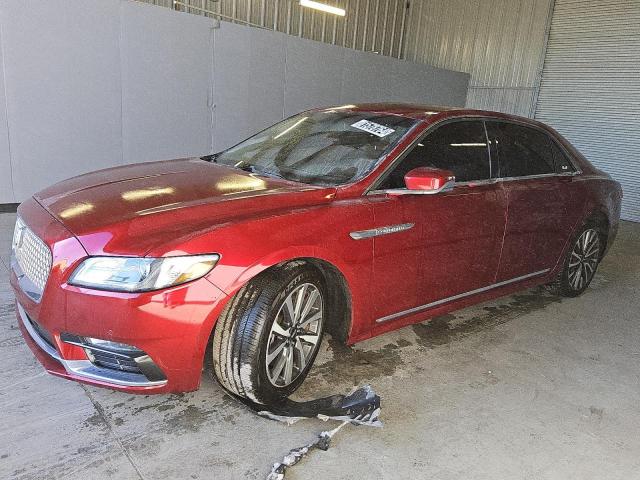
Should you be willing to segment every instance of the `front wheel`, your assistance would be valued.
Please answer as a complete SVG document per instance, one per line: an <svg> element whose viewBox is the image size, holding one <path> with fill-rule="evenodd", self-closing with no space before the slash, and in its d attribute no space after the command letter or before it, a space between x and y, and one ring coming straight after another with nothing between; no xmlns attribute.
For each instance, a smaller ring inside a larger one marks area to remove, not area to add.
<svg viewBox="0 0 640 480"><path fill-rule="evenodd" d="M323 279L316 270L306 266L301 262L294 262L263 273L248 283L232 298L219 319L213 335L213 361L214 373L224 388L235 394L263 404L268 404L282 400L295 391L304 380L316 357L323 335L326 296Z"/></svg>
<svg viewBox="0 0 640 480"><path fill-rule="evenodd" d="M555 282L552 285L552 289L557 293L564 296L573 297L580 295L585 291L593 279L602 255L603 244L601 232L597 226L590 224L586 224L577 234L568 252L564 262L563 268Z"/></svg>

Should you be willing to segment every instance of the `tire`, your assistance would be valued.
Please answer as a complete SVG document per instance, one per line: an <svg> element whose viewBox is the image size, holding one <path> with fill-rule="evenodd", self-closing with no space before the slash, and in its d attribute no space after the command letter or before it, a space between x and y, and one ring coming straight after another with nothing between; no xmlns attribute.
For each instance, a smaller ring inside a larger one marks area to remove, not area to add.
<svg viewBox="0 0 640 480"><path fill-rule="evenodd" d="M290 395L302 384L314 361L322 340L326 308L326 290L322 276L317 271L301 262L293 262L266 271L249 282L228 302L215 327L212 344L214 374L223 387L232 393L258 403L267 405L281 401ZM298 295L303 295L299 304Z"/></svg>
<svg viewBox="0 0 640 480"><path fill-rule="evenodd" d="M563 263L562 269L555 281L550 286L552 291L559 295L569 297L576 297L580 295L587 289L595 274L603 253L605 242L605 236L600 227L595 222L587 221L573 238Z"/></svg>

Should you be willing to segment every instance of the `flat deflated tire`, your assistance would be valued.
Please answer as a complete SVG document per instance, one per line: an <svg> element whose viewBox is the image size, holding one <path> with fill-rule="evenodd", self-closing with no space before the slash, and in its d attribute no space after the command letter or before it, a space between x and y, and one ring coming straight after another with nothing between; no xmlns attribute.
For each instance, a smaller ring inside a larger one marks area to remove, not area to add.
<svg viewBox="0 0 640 480"><path fill-rule="evenodd" d="M217 322L213 336L213 370L218 380L224 388L234 394L262 404L269 404L280 401L294 392L303 382L316 357L323 336L326 299L326 290L323 278L317 271L301 262L292 262L263 272L240 289L228 303Z"/></svg>

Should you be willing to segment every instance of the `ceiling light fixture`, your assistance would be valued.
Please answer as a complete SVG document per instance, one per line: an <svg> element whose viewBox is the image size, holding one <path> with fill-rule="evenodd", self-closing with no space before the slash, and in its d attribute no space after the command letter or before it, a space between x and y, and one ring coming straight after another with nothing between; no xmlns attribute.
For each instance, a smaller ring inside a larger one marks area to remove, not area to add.
<svg viewBox="0 0 640 480"><path fill-rule="evenodd" d="M344 9L327 5L323 3L311 0L300 0L300 6L306 7L318 10L340 16L345 16L346 12Z"/></svg>

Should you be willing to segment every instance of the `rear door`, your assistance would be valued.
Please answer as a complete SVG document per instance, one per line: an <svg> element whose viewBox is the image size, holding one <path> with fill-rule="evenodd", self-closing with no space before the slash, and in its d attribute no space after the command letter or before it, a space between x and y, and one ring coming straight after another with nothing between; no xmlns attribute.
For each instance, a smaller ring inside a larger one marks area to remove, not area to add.
<svg viewBox="0 0 640 480"><path fill-rule="evenodd" d="M374 283L371 297L375 299L378 322L388 321L416 311L426 310L435 302L447 301L450 297L493 284L496 274L505 221L505 200L501 185L492 180L492 170L483 120L459 120L443 124L423 137L370 193L374 211L375 222L378 227L397 226L398 230L392 234L379 235L374 238ZM411 195L390 196L383 193L385 189L405 189L404 174L417 167L432 167L450 170L456 177L456 184L452 191L431 195Z"/></svg>
<svg viewBox="0 0 640 480"><path fill-rule="evenodd" d="M507 222L497 278L497 282L512 280L521 277L541 275L553 268L571 231L573 213L571 189L568 184L572 182L574 170L570 162L561 159L560 149L546 132L526 125L503 121L487 121L487 128L489 139L498 162L497 176L501 178L507 197Z"/></svg>

